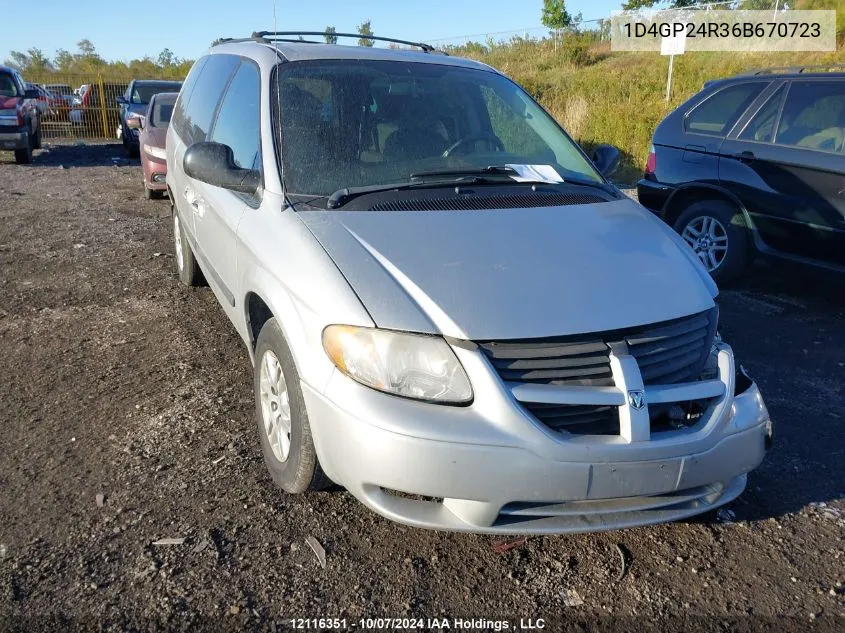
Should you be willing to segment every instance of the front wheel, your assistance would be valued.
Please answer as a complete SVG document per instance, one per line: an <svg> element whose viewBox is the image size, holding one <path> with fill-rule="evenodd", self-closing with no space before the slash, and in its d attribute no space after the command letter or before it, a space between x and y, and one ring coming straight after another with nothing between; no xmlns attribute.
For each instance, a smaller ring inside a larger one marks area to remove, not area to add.
<svg viewBox="0 0 845 633"><path fill-rule="evenodd" d="M38 124L38 128L34 136L32 145L34 149L42 149L42 130L41 121L39 118Z"/></svg>
<svg viewBox="0 0 845 633"><path fill-rule="evenodd" d="M276 318L270 318L262 327L256 343L254 377L254 387L256 407L256 419L264 461L273 481L288 493L297 493L324 488L331 484L321 469L312 438L306 409L300 386L300 380L289 348Z"/></svg>
<svg viewBox="0 0 845 633"><path fill-rule="evenodd" d="M26 140L27 144L25 148L13 150L16 164L31 164L33 157L33 141L32 136L28 131Z"/></svg>
<svg viewBox="0 0 845 633"><path fill-rule="evenodd" d="M179 216L174 206L172 213L173 235L174 240L175 256L179 278L182 283L187 286L201 286L203 281L203 276L183 229Z"/></svg>
<svg viewBox="0 0 845 633"><path fill-rule="evenodd" d="M747 230L741 214L735 207L725 202L714 200L694 202L682 212L674 224L675 229L690 247L713 279L718 283L725 283L735 279L742 273L748 261L748 243Z"/></svg>

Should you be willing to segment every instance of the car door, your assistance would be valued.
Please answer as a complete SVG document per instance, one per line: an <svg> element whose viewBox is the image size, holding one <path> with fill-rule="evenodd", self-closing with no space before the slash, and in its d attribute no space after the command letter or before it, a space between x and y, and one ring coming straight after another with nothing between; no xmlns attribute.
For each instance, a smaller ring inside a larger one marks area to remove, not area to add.
<svg viewBox="0 0 845 633"><path fill-rule="evenodd" d="M177 101L168 134L168 171L174 203L180 212L181 220L188 233L201 267L205 270L207 266L201 247L196 248L195 217L199 211L198 182L185 176L183 165L185 151L192 144L206 140L213 118L230 77L239 62L237 57L226 55L210 55L196 62L184 84Z"/></svg>
<svg viewBox="0 0 845 633"><path fill-rule="evenodd" d="M195 181L194 186L201 201L197 208L194 219L197 241L223 297L230 308L236 305L235 289L237 276L236 237L238 225L244 213L256 208L260 200L256 197L234 192L205 183ZM219 143L230 147L235 165L247 169L261 169L260 118L260 70L253 61L242 60L236 70L224 94L208 137L209 141Z"/></svg>
<svg viewBox="0 0 845 633"><path fill-rule="evenodd" d="M845 121L845 79L803 78L781 82L763 105L735 130L721 147L719 173L722 184L738 196L750 214L763 249L781 255L817 261L838 266L845 266Z"/></svg>

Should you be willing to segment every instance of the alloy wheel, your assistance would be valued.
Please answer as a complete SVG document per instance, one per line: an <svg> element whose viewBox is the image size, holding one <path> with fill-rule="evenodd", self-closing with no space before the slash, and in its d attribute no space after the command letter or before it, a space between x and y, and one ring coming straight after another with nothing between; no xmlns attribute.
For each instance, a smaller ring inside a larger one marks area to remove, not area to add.
<svg viewBox="0 0 845 633"><path fill-rule="evenodd" d="M721 266L727 255L729 245L727 230L717 218L710 216L700 216L688 223L681 233L681 236L687 243L710 274Z"/></svg>
<svg viewBox="0 0 845 633"><path fill-rule="evenodd" d="M278 358L270 349L263 354L260 364L259 386L261 411L264 431L274 455L281 462L285 462L289 455L291 443L291 412L287 387L282 369Z"/></svg>

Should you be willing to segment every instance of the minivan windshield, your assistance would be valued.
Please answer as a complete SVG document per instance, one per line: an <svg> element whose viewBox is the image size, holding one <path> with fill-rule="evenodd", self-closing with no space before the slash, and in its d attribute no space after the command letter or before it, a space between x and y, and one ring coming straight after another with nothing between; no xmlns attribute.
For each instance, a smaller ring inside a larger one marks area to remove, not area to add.
<svg viewBox="0 0 845 633"><path fill-rule="evenodd" d="M278 89L272 97L281 101L281 107L274 106L275 128L281 130L282 164L286 190L290 193L325 197L343 188L365 187L409 181L413 175L428 172L472 172L492 166L515 165L541 165L551 167L561 178L600 184L604 180L552 118L517 85L502 75L479 69L429 63L377 60L306 60L277 66Z"/></svg>

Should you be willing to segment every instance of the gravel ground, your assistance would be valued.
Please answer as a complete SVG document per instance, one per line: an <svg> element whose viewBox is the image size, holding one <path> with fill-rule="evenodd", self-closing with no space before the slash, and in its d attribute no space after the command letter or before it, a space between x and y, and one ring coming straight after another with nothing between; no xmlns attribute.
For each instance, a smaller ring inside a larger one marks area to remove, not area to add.
<svg viewBox="0 0 845 633"><path fill-rule="evenodd" d="M741 285L721 294L722 330L763 390L776 426L774 450L751 477L746 493L723 513L674 524L593 535L533 537L501 553L494 537L428 532L402 527L372 514L343 490L289 497L273 487L262 463L252 412L251 369L247 353L208 289L187 290L175 278L168 202L143 200L140 167L116 145L52 145L37 153L33 166L14 166L10 153L0 153L0 340L2 347L0 414L5 435L0 450L0 630L292 630L291 618L346 618L348 628L359 627L359 618L409 618L475 618L463 630L517 629L543 618L547 630L845 630L845 480L843 279L815 271L759 264ZM312 535L326 551L325 569L304 540ZM181 544L155 544L162 539L185 539Z"/></svg>

